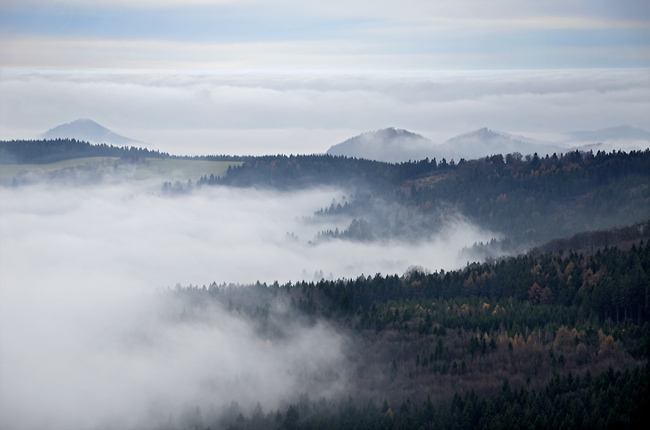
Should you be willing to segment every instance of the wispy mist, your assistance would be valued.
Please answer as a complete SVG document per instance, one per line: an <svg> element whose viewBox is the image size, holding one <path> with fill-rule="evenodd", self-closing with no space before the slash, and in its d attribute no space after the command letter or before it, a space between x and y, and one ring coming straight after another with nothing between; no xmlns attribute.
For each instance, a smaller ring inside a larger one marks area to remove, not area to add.
<svg viewBox="0 0 650 430"><path fill-rule="evenodd" d="M219 283L311 279L315 276L353 277L378 273L402 273L413 264L435 269L457 267L458 249L491 236L458 220L442 236L415 245L387 242L380 244L336 240L316 245L309 244L319 230L329 226L312 218L313 212L344 195L342 190L324 189L290 193L211 187L174 197L160 196L157 187L142 181L138 183L111 182L88 186L33 185L0 189L1 212L0 336L0 423L6 428L126 428L178 419L190 405L201 407L202 415L235 399L244 408L251 408L259 401L264 408L273 408L305 391L314 396L336 395L346 388L344 350L346 340L326 325L285 327L290 335L281 342L267 342L246 319L231 310L217 306L198 310L165 292L176 285ZM336 373L337 378L311 385L312 375L329 370ZM287 232L295 233L299 240L287 240ZM343 229L350 220L340 220Z"/></svg>

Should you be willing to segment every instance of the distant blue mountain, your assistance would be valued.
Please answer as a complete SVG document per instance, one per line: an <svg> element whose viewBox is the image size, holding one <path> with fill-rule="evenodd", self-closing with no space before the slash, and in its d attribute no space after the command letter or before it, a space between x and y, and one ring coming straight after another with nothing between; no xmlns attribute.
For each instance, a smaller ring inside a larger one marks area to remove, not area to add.
<svg viewBox="0 0 650 430"><path fill-rule="evenodd" d="M79 119L72 122L60 125L49 130L42 135L43 138L48 139L67 138L85 141L92 143L105 143L111 145L117 145L122 146L137 143L142 143L135 140L118 134L89 119Z"/></svg>

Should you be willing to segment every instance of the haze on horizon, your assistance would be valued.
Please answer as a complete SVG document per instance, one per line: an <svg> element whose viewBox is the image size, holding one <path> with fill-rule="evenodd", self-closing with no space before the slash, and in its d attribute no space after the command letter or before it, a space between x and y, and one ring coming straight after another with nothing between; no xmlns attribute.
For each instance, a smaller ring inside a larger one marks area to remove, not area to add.
<svg viewBox="0 0 650 430"><path fill-rule="evenodd" d="M0 6L0 139L35 138L48 129L81 118L89 118L119 133L169 153L193 155L209 154L324 153L330 146L367 131L391 127L406 129L440 143L456 135L484 127L533 138L555 140L560 133L627 125L650 130L650 6L634 0L613 3L605 1L545 2L501 0L489 3L471 0L450 3L413 0L397 4L389 1L319 2L278 1L138 1L30 0L3 2Z"/></svg>

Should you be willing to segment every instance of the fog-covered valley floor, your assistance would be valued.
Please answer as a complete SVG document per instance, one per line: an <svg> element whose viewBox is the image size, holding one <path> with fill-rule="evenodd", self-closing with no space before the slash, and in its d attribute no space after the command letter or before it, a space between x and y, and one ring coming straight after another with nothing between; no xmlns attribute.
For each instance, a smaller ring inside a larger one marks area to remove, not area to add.
<svg viewBox="0 0 650 430"><path fill-rule="evenodd" d="M467 262L458 260L458 250L477 241L487 241L493 236L459 220L450 223L442 235L412 245L406 242L358 242L335 240L313 245L318 230L347 227L349 219L318 221L313 212L343 198L347 192L337 189L311 189L295 193L207 186L179 196L161 196L159 180L133 182L117 181L84 186L44 184L0 188L0 324L2 331L0 350L0 426L4 428L125 428L159 424L187 413L188 408L200 406L204 412L234 400L251 409L259 401L265 409L275 407L304 391L317 397L335 395L345 390L345 365L342 351L349 340L322 322L310 327L288 327L291 336L280 344L260 339L248 322L224 308L209 308L194 318L184 318L184 307L163 292L177 285L197 285L312 280L316 277L355 278L363 274L403 274L410 266L419 265L432 270L457 268ZM307 384L305 377L321 371L336 372L337 379Z"/></svg>

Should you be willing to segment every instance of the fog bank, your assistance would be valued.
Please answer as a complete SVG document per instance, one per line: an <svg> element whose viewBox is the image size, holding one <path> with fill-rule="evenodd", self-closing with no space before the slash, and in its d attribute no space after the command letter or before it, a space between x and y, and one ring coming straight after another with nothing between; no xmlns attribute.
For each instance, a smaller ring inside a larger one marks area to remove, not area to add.
<svg viewBox="0 0 650 430"><path fill-rule="evenodd" d="M313 396L336 395L346 390L344 351L346 340L326 325L293 328L289 338L279 343L260 338L246 319L218 306L202 310L188 319L187 305L161 292L177 284L242 283L284 281L322 276L347 277L380 273L402 273L411 265L447 270L458 266L458 249L492 237L461 221L454 222L443 236L413 246L406 243L359 243L337 240L313 246L308 243L323 226L303 220L344 193L340 190L326 189L290 193L209 187L176 197L163 197L152 184L116 182L87 186L34 185L0 189L0 426L6 428L127 428L159 424L180 417L188 407L200 406L203 414L234 399L247 408L259 401L264 408L272 408L306 390ZM339 377L317 384L308 384L312 374L333 370ZM298 241L287 239L287 231L298 235Z"/></svg>

